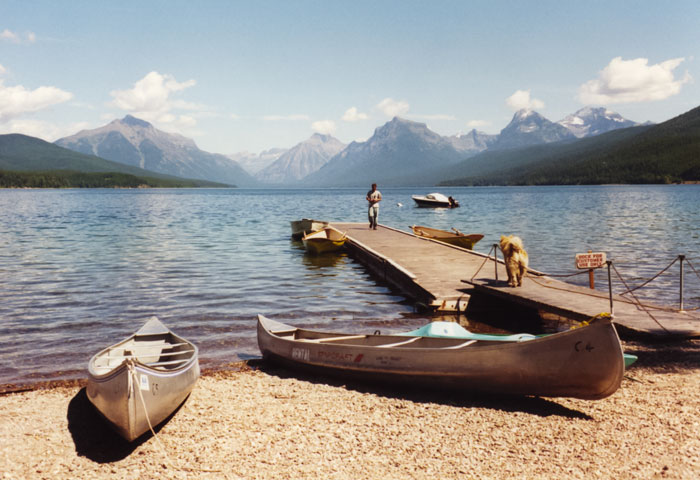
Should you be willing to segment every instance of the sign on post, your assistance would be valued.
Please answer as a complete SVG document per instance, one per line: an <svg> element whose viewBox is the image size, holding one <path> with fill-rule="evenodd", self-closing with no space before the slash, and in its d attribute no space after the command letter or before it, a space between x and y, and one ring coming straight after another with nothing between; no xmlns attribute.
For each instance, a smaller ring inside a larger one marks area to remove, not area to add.
<svg viewBox="0 0 700 480"><path fill-rule="evenodd" d="M590 253L578 254L575 256L576 268L581 269L593 269L603 267L606 263L606 254L603 252L588 252Z"/></svg>
<svg viewBox="0 0 700 480"><path fill-rule="evenodd" d="M594 273L594 269L599 268L606 264L606 254L603 252L590 252L582 254L577 254L575 258L576 268L581 269L589 269L589 285L591 289L595 289Z"/></svg>

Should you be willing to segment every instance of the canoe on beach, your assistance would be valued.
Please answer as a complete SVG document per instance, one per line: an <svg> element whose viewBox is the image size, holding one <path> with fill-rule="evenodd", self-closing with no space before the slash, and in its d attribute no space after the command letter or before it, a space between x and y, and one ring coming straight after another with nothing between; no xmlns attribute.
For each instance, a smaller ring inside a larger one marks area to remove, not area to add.
<svg viewBox="0 0 700 480"><path fill-rule="evenodd" d="M416 236L419 236L432 239L471 250L476 243L481 240L484 236L483 234L465 234L455 229L454 232L452 232L423 226L413 225L410 227Z"/></svg>
<svg viewBox="0 0 700 480"><path fill-rule="evenodd" d="M154 427L162 422L181 405L193 388L200 373L197 347L192 343L174 334L155 317L151 317L135 334L95 354L89 361L88 372L87 397L123 438L130 442L149 430L149 424Z"/></svg>
<svg viewBox="0 0 700 480"><path fill-rule="evenodd" d="M518 342L510 342L436 337L369 334L353 334L315 331L293 327L258 315L257 337L260 350L264 358L288 366L382 383L394 383L432 388L450 388L459 390L512 395L530 395L548 397L572 397L591 400L604 398L614 393L620 386L624 372L623 352L617 333L609 317L597 317L588 325L568 331Z"/></svg>
<svg viewBox="0 0 700 480"><path fill-rule="evenodd" d="M346 234L330 226L328 226L318 231L309 233L303 236L302 241L307 251L311 253L318 254L329 252L336 251L343 247L346 241Z"/></svg>

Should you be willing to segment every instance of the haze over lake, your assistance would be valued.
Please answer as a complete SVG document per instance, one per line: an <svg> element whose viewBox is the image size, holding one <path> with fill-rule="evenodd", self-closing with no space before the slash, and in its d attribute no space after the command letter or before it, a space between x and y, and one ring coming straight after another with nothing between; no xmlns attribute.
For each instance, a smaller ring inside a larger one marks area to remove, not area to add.
<svg viewBox="0 0 700 480"><path fill-rule="evenodd" d="M259 313L288 323L360 332L405 330L427 323L431 317L415 312L412 303L376 281L348 255L307 256L301 243L290 240L289 221L305 217L327 220L366 222L365 188L300 190L201 189L87 190L0 190L0 359L0 384L59 378L82 378L91 354L133 332L154 314L175 331L199 345L203 367L259 356L255 336L255 315ZM378 186L383 195L379 223L403 230L414 224L486 235L474 249L486 254L502 233L521 235L530 256L530 267L551 274L574 273L574 255L590 250L606 252L632 287L653 276L681 254L686 255L685 308L700 307L700 283L692 267L700 268L700 185L643 186L441 188L442 193L456 197L463 207L451 210L416 209L410 197L430 190L410 188L383 188ZM673 306L678 306L678 265L640 291L645 298ZM596 281L599 289L607 289L606 272L598 271ZM577 276L570 281L585 285L588 276ZM615 291L623 292L623 286L613 279Z"/></svg>

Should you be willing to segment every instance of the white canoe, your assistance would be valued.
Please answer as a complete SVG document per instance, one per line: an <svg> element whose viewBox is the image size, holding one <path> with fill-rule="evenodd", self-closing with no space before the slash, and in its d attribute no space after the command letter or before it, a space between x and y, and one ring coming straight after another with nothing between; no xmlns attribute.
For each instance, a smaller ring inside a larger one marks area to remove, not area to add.
<svg viewBox="0 0 700 480"><path fill-rule="evenodd" d="M289 223L291 224L292 236L295 239L301 239L305 234L320 230L328 225L328 222L304 218L304 219L292 221Z"/></svg>
<svg viewBox="0 0 700 480"><path fill-rule="evenodd" d="M549 397L573 397L585 399L602 399L612 394L619 388L624 372L624 359L619 339L610 318L597 318L588 325L564 332L518 342L394 335L357 335L306 330L280 323L258 315L257 340L263 357L287 366L382 383L397 383L430 388L445 388L513 395L531 395Z"/></svg>
<svg viewBox="0 0 700 480"><path fill-rule="evenodd" d="M174 334L155 317L151 317L134 335L99 352L90 359L88 366L87 397L123 438L130 442L149 430L149 423L154 427L162 422L181 405L193 388L200 373L197 347L192 343Z"/></svg>

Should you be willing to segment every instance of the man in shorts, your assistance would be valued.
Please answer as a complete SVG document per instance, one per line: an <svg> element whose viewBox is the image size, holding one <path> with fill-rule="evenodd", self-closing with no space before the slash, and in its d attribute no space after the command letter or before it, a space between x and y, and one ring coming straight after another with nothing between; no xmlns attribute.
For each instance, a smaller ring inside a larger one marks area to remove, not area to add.
<svg viewBox="0 0 700 480"><path fill-rule="evenodd" d="M366 198L369 203L368 214L369 221L370 225L370 229L377 229L377 222L379 205L378 205L382 198L381 193L377 189L376 183L371 185L371 190L367 194Z"/></svg>

